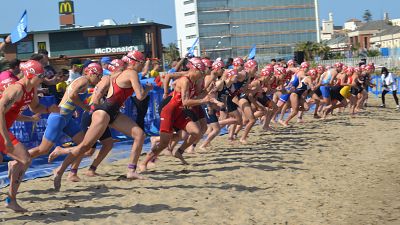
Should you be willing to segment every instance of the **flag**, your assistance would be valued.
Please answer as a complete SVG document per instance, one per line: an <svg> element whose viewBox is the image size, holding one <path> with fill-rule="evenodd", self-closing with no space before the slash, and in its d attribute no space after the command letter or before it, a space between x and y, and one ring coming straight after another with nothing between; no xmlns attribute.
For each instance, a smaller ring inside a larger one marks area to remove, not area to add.
<svg viewBox="0 0 400 225"><path fill-rule="evenodd" d="M248 58L249 59L254 59L256 55L256 46L255 43L249 53Z"/></svg>
<svg viewBox="0 0 400 225"><path fill-rule="evenodd" d="M18 25L16 27L11 33L11 40L13 44L21 40L27 36L27 11L25 10L19 21Z"/></svg>
<svg viewBox="0 0 400 225"><path fill-rule="evenodd" d="M188 55L190 55L194 56L194 52L195 46L197 43L199 39L199 37L197 37L197 38L190 49L188 51Z"/></svg>

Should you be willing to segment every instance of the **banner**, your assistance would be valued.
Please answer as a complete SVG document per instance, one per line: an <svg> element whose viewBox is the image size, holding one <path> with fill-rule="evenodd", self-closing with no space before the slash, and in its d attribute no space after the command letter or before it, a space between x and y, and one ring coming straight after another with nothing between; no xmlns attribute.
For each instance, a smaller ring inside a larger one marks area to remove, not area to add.
<svg viewBox="0 0 400 225"><path fill-rule="evenodd" d="M19 21L18 25L16 27L11 33L11 40L13 44L21 40L27 36L27 11L25 10Z"/></svg>
<svg viewBox="0 0 400 225"><path fill-rule="evenodd" d="M194 56L194 52L195 46L199 40L199 37L197 37L197 38L190 49L188 51L188 55L190 55Z"/></svg>
<svg viewBox="0 0 400 225"><path fill-rule="evenodd" d="M254 59L256 55L256 46L255 43L249 53L248 58L249 59Z"/></svg>

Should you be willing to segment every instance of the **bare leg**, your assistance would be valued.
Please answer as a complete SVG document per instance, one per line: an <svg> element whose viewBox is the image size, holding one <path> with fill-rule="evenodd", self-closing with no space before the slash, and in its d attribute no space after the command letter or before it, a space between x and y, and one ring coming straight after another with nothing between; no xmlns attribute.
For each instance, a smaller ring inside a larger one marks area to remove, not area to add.
<svg viewBox="0 0 400 225"><path fill-rule="evenodd" d="M80 179L77 174L81 160L86 156L84 155L80 155L80 156L75 159L75 160L71 165L71 169L69 174L68 175L68 180L72 182L79 182L80 180ZM75 144L80 144L82 141L84 137L84 133L82 132L77 133L72 139Z"/></svg>
<svg viewBox="0 0 400 225"><path fill-rule="evenodd" d="M136 174L136 170L139 159L141 153L145 138L145 134L141 128L132 120L126 115L120 114L117 118L111 125L111 127L133 138L134 140L131 151L130 157L130 161L128 166L127 179L146 179L137 173Z"/></svg>
<svg viewBox="0 0 400 225"><path fill-rule="evenodd" d="M169 144L171 139L173 136L173 134L171 133L160 132L160 142L156 145L154 145L152 149L146 156L143 162L139 163L139 170L142 172L147 170L147 166L149 162L159 155L161 151L168 147Z"/></svg>
<svg viewBox="0 0 400 225"><path fill-rule="evenodd" d="M199 124L191 121L186 125L185 129L189 136L182 144L178 149L173 152L173 155L177 158L181 160L182 164L187 165L189 165L188 164L183 157L183 153L185 149L192 145L198 138L201 134L201 129Z"/></svg>
<svg viewBox="0 0 400 225"><path fill-rule="evenodd" d="M283 124L285 126L287 126L290 120L296 116L298 114L299 110L298 111L299 105L299 98L297 94L296 93L292 93L290 97L290 99L292 110L291 114L288 117Z"/></svg>
<svg viewBox="0 0 400 225"><path fill-rule="evenodd" d="M8 196L6 200L6 207L11 209L16 212L26 212L27 210L21 207L17 202L16 196L21 182L25 173L31 162L31 158L22 143L18 143L11 152L7 154L17 161L9 163L10 180L10 184Z"/></svg>
<svg viewBox="0 0 400 225"><path fill-rule="evenodd" d="M204 134L207 130L207 122L206 118L203 118L199 120L200 130L200 135L199 135L197 140L195 140L193 145L189 146L188 151L187 149L187 153L193 153L191 154L195 153L195 148L198 143L202 138Z"/></svg>
<svg viewBox="0 0 400 225"><path fill-rule="evenodd" d="M88 176L94 176L99 175L96 173L96 169L105 158L112 149L113 145L116 141L111 137L101 141L102 146L98 154L92 163L89 169L86 174Z"/></svg>
<svg viewBox="0 0 400 225"><path fill-rule="evenodd" d="M92 119L92 123L87 131L83 140L78 146L70 148L65 149L58 147L49 155L49 161L55 158L59 155L66 152L68 155L63 162L61 166L54 171L54 186L56 191L59 191L61 186L61 180L62 176L66 169L76 158L83 154L93 146L95 142L99 139L104 132L108 125L109 119L110 119L108 115L105 111L100 110L93 112Z"/></svg>
<svg viewBox="0 0 400 225"><path fill-rule="evenodd" d="M248 122L245 127L243 134L240 140L241 143L245 144L248 142L246 141L249 133L256 121L252 110L248 101L244 99L241 99L240 102L239 102L242 109L243 113L248 120Z"/></svg>
<svg viewBox="0 0 400 225"><path fill-rule="evenodd" d="M212 140L218 135L220 131L220 127L218 122L214 123L209 124L210 129L211 127L211 131L208 135L206 139L201 146L200 149L205 150L206 147L208 147Z"/></svg>

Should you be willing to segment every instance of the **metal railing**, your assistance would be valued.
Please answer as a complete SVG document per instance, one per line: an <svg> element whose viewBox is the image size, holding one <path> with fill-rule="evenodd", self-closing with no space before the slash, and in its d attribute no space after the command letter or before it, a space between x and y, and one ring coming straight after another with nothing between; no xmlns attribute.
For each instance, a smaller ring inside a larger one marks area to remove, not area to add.
<svg viewBox="0 0 400 225"><path fill-rule="evenodd" d="M371 63L370 62L374 63L377 67L381 67L383 66L389 68L400 68L400 57L398 56L390 56L388 57L380 56L378 57L371 57L355 58L341 59L327 60L323 60L315 61L315 63L323 65L332 65L337 62L342 62L346 65L351 66L357 66L361 61L361 59L366 59L367 63Z"/></svg>

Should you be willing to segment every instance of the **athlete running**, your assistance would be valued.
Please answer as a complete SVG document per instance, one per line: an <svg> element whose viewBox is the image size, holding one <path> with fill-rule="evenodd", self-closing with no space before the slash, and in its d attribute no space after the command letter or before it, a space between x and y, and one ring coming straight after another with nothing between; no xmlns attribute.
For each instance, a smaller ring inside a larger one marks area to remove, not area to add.
<svg viewBox="0 0 400 225"><path fill-rule="evenodd" d="M30 60L24 63L21 63L20 68L24 77L18 81L6 88L2 94L0 100L0 151L5 154L13 158L16 161L10 161L8 164L10 184L8 196L6 199L6 207L18 212L23 212L27 211L18 204L16 197L19 186L26 170L29 166L31 162L31 158L25 148L23 144L19 142L13 134L9 130L19 116L21 111L27 106L35 113L43 113L58 112L59 108L55 105L48 107L39 104L39 99L37 95L37 89L44 79L44 70L42 65L38 61Z"/></svg>
<svg viewBox="0 0 400 225"><path fill-rule="evenodd" d="M142 149L142 145L138 144L143 142L144 134L143 130L131 119L127 116L118 112L125 102L135 91L137 99L141 100L145 98L148 92L153 88L149 85L143 90L138 78L138 74L143 68L145 59L142 53L138 51L132 51L127 53L122 59L127 65L125 70L120 74L114 77L111 82L106 99L102 104L96 105L92 117L91 125L85 135L84 139L78 146L69 148L57 147L49 157L49 162L58 156L64 154L68 154L62 165L55 172L54 181L54 185L57 191L61 186L61 179L63 174L66 169L78 156L82 155L91 148L94 144L102 135L108 126L134 139L128 166L127 179L145 179L136 173L137 163Z"/></svg>

